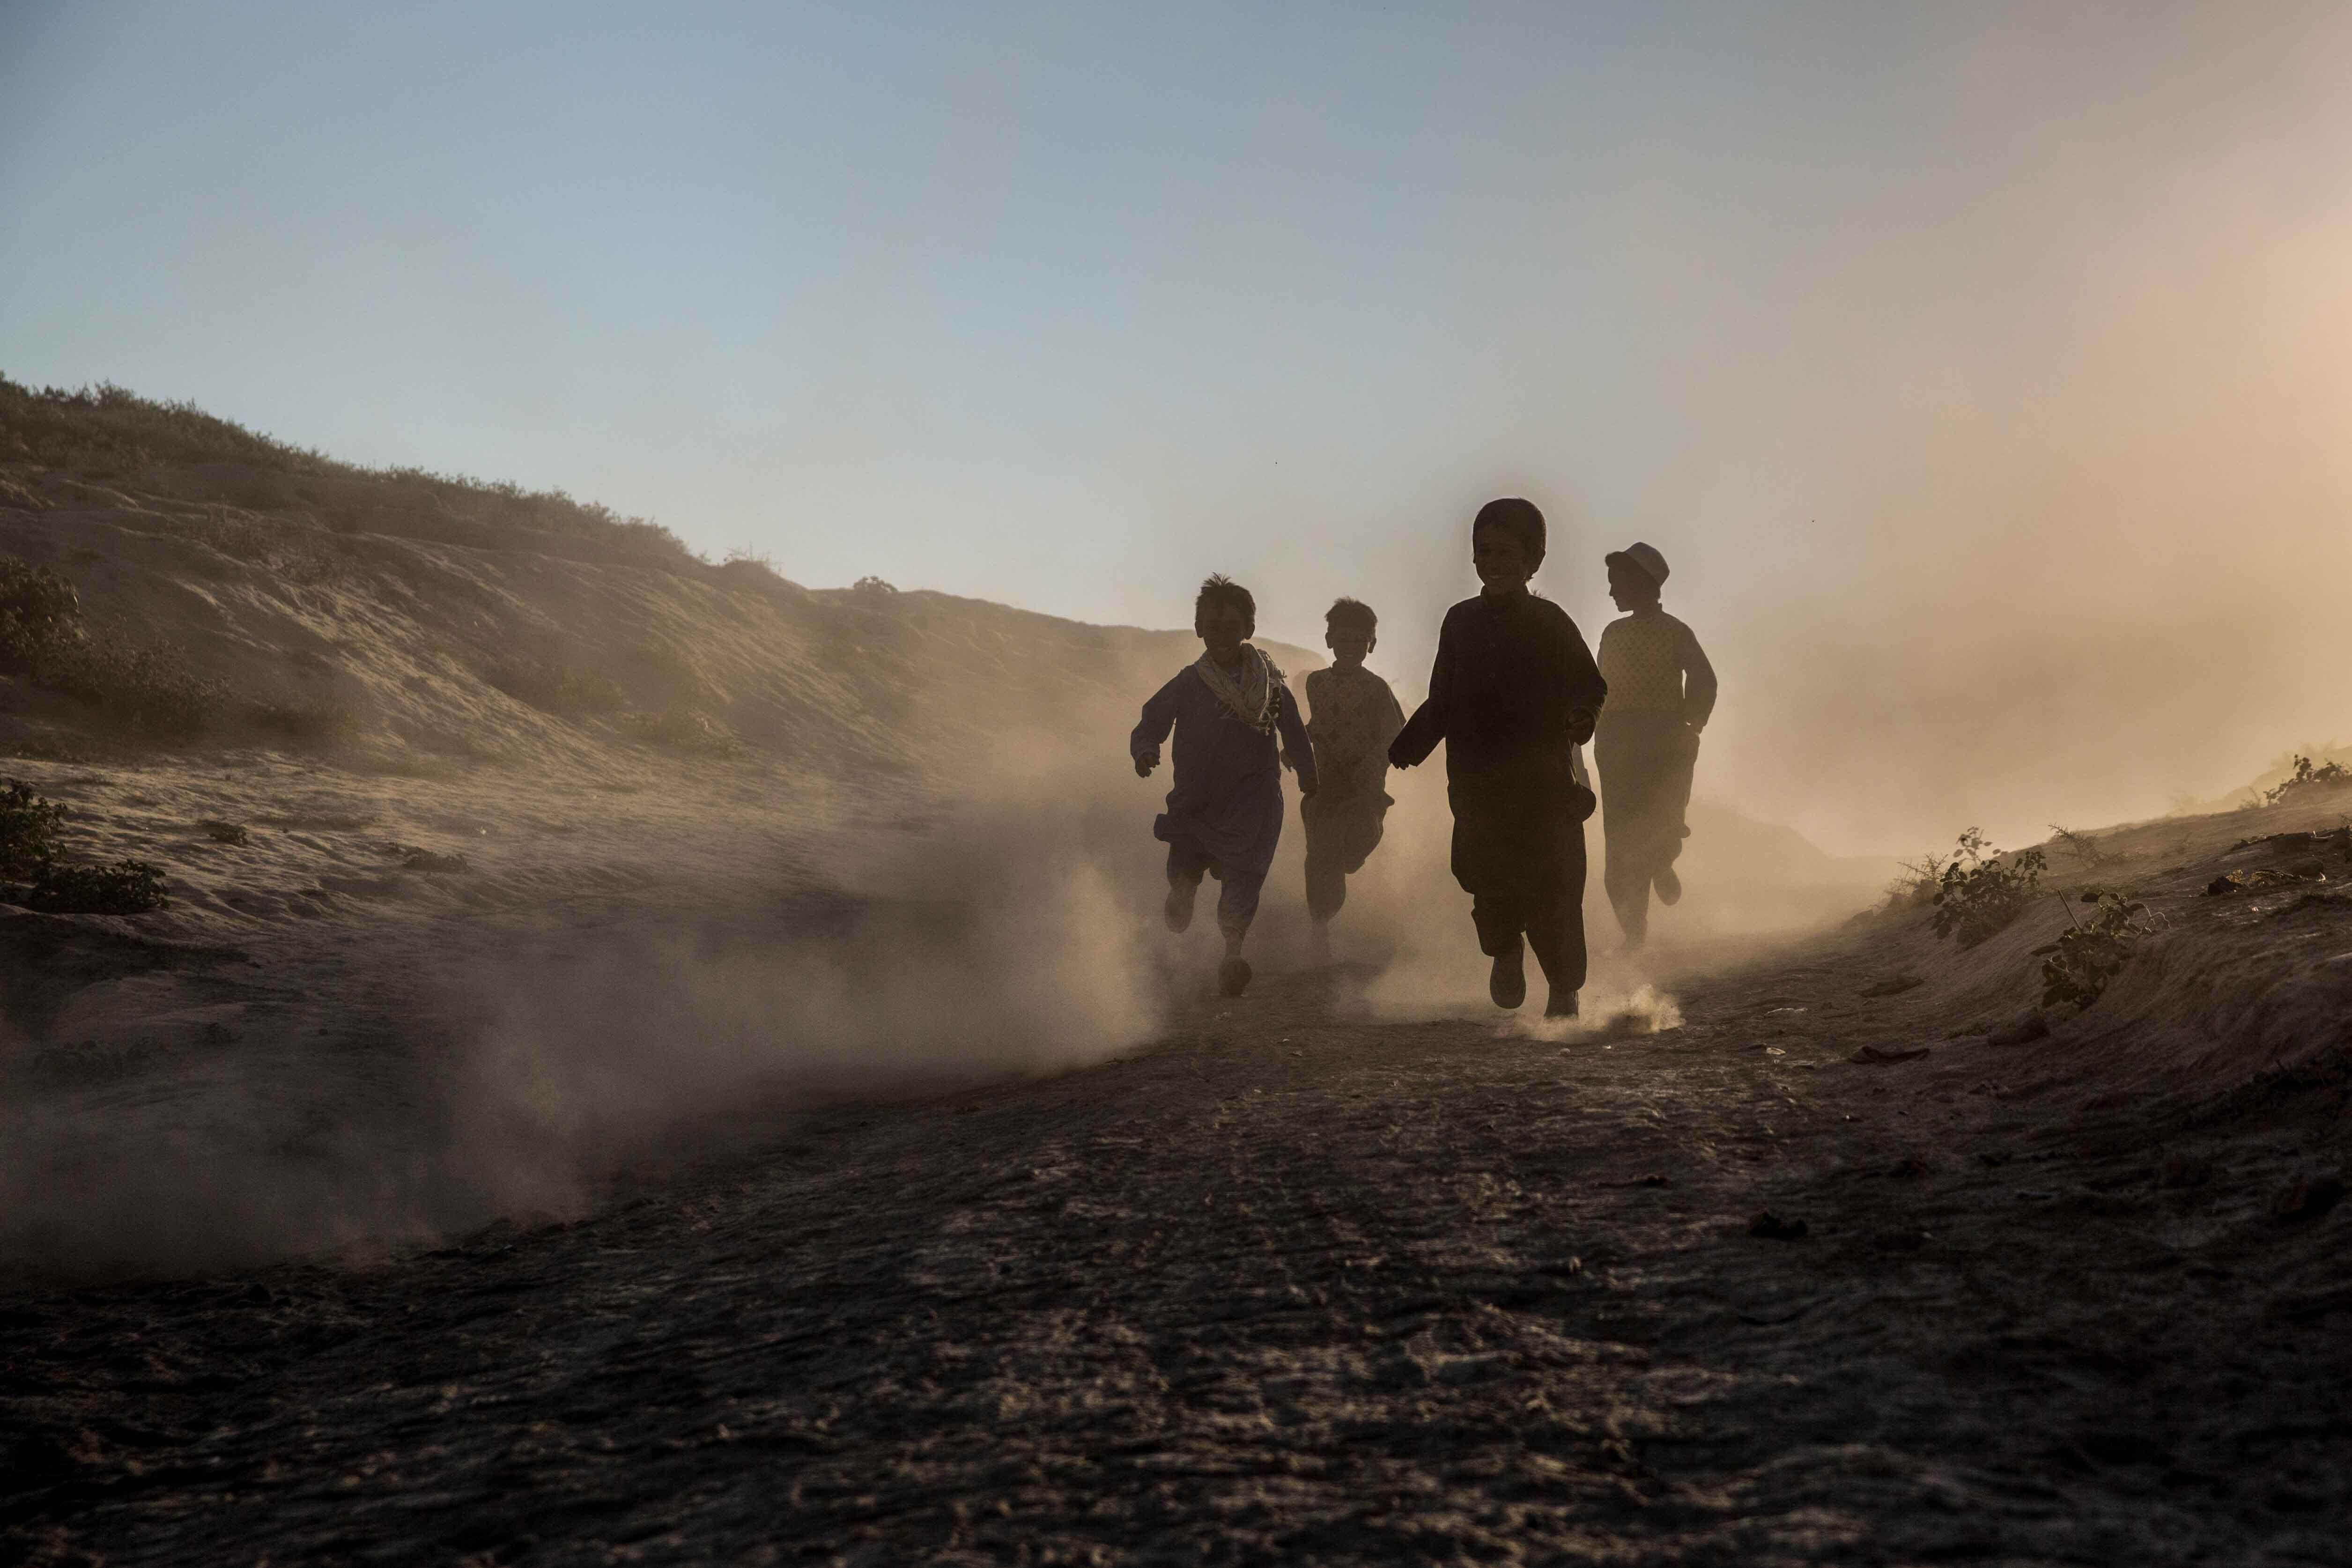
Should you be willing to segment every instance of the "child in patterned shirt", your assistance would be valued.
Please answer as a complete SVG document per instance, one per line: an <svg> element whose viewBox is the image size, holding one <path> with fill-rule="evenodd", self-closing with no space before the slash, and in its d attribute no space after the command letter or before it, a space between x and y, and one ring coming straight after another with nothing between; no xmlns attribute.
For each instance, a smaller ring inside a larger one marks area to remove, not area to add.
<svg viewBox="0 0 2352 1568"><path fill-rule="evenodd" d="M1403 713L1387 683L1363 665L1376 643L1377 616L1368 605L1342 596L1327 612L1327 646L1334 656L1331 668L1308 673L1304 681L1318 789L1299 805L1306 835L1306 892L1317 959L1328 962L1330 921L1346 901L1346 878L1360 871L1382 837L1385 813L1392 802L1384 791L1389 746L1404 724Z"/></svg>
<svg viewBox="0 0 2352 1568"><path fill-rule="evenodd" d="M1662 588L1669 569L1661 552L1645 542L1604 556L1612 601L1627 615L1603 628L1597 660L1610 694L1594 735L1605 847L1603 883L1630 952L1644 943L1653 887L1663 905L1675 904L1683 891L1674 866L1688 833L1685 818L1699 738L1717 699L1717 676L1688 626L1662 610Z"/></svg>

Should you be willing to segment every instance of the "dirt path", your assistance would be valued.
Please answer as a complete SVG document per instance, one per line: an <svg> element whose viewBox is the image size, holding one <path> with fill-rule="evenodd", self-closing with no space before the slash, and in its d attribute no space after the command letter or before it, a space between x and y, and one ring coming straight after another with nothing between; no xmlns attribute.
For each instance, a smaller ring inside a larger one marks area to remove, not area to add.
<svg viewBox="0 0 2352 1568"><path fill-rule="evenodd" d="M1853 993L1874 971L1864 942L1684 989L1685 1027L1648 1038L1547 1044L1470 1022L1370 1024L1334 999L1343 976L1271 976L1243 1004L1197 1004L1149 1054L1100 1069L908 1106L847 1108L806 1121L783 1148L654 1188L598 1217L355 1270L291 1268L245 1279L0 1300L10 1446L0 1541L36 1562L1693 1562L2342 1563L2352 1424L2343 1413L2352 1272L2341 1259L2344 1211L2294 1226L2260 1208L2301 1147L2274 1116L2201 1130L2222 1174L2175 1191L2147 1130L2064 1092L2082 1063L1966 1041L1891 1066L1849 1062L1857 1047L1917 1042ZM1808 1226L1801 1241L1749 1235L1763 1209Z"/></svg>

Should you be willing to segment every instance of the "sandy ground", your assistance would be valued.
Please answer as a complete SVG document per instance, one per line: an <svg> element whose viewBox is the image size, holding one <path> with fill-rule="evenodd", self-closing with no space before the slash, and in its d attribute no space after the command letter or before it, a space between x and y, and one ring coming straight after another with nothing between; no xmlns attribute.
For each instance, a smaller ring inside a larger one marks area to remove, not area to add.
<svg viewBox="0 0 2352 1568"><path fill-rule="evenodd" d="M2114 865L2168 921L2165 941L2089 1016L2014 1047L1985 1036L2032 999L2019 970L2056 914L1957 958L1912 913L1741 956L1669 954L1649 976L1678 1001L1679 1026L1544 1039L1444 1004L1412 1013L1360 966L1269 973L1238 1004L1187 984L1148 1043L1104 1066L951 1092L736 1107L698 1125L696 1157L615 1172L571 1223L497 1225L447 1244L103 1288L18 1282L0 1296L7 1459L0 1517L9 1554L34 1563L2344 1563L2351 1455L2348 1208L2279 1202L2343 1163L2352 912L2288 886L2207 898L2216 867L2260 862L2241 819L2151 826L2108 840ZM1906 969L1923 984L1885 998L1859 994ZM1768 1210L1803 1237L1754 1235Z"/></svg>

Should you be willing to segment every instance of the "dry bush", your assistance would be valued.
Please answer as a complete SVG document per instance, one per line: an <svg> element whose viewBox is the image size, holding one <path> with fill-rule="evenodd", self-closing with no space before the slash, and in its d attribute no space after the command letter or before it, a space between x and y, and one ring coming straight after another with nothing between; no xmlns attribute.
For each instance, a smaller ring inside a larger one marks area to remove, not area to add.
<svg viewBox="0 0 2352 1568"><path fill-rule="evenodd" d="M2297 753L2293 759L2293 772L2288 778L2264 794L2262 800L2264 805L2275 806L2352 787L2352 771L2340 763L2330 760L2315 765L2310 757Z"/></svg>
<svg viewBox="0 0 2352 1568"><path fill-rule="evenodd" d="M145 912L166 902L162 869L147 862L127 859L107 867L71 867L61 864L58 828L63 814L55 804L39 795L23 780L0 780L0 879L30 885L22 901L29 908L47 913L127 914Z"/></svg>
<svg viewBox="0 0 2352 1568"><path fill-rule="evenodd" d="M1959 835L1953 856L1944 867L1933 901L1937 910L1933 927L1938 938L1952 934L1962 950L1972 948L2010 926L2035 895L2047 858L2040 849L2026 849L2009 855L1988 843L1980 830L1973 826Z"/></svg>
<svg viewBox="0 0 2352 1568"><path fill-rule="evenodd" d="M34 884L26 900L27 908L45 913L125 915L147 912L166 904L164 879L161 868L146 861L127 858L107 867L50 867Z"/></svg>
<svg viewBox="0 0 2352 1568"><path fill-rule="evenodd" d="M2114 857L2093 836L2074 832L2052 823L2053 842L2066 849L2085 866L2095 868L2108 862Z"/></svg>
<svg viewBox="0 0 2352 1568"><path fill-rule="evenodd" d="M0 672L22 675L37 685L82 701L111 718L146 729L176 732L195 729L217 709L226 697L226 684L190 672L178 650L168 644L136 644L109 632L92 632L83 625L78 595L64 577L13 556L0 556Z"/></svg>
<svg viewBox="0 0 2352 1568"><path fill-rule="evenodd" d="M33 881L55 861L58 851L58 829L62 817L62 809L35 793L26 782L12 778L0 781L0 879L17 881Z"/></svg>
<svg viewBox="0 0 2352 1568"><path fill-rule="evenodd" d="M0 673L31 673L44 654L80 634L81 613L78 595L70 584L58 574L12 555L0 555Z"/></svg>
<svg viewBox="0 0 2352 1568"><path fill-rule="evenodd" d="M177 648L169 643L138 644L108 633L95 633L57 648L34 674L38 684L80 700L110 717L142 729L182 734L200 727L223 705L228 692L225 682L199 677L188 668Z"/></svg>
<svg viewBox="0 0 2352 1568"><path fill-rule="evenodd" d="M1885 912L1892 913L1927 907L1932 904L1940 887L1945 866L1945 858L1932 851L1924 853L1914 859L1898 861L1902 872L1886 888L1882 907Z"/></svg>
<svg viewBox="0 0 2352 1568"><path fill-rule="evenodd" d="M2071 908L2066 910L2070 928L2054 942L2033 950L2042 960L2043 1005L2071 1005L2082 1010L2095 1003L2114 977L2135 957L2142 942L2156 932L2145 903L2109 889L2084 893L2083 901L2096 904L2096 911L2088 922L2076 920Z"/></svg>

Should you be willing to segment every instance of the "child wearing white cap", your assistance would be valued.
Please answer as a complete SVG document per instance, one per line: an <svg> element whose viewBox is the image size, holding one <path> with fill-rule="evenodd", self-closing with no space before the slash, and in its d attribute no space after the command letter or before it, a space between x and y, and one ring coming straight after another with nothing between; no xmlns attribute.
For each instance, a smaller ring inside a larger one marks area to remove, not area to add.
<svg viewBox="0 0 2352 1568"><path fill-rule="evenodd" d="M1662 552L1645 542L1604 556L1612 600L1626 616L1603 628L1597 661L1610 695L1594 733L1605 851L1603 883L1630 951L1639 950L1646 939L1650 896L1654 887L1662 904L1677 902L1682 888L1673 866L1688 834L1685 819L1700 733L1718 696L1716 674L1688 626L1662 610L1662 589L1670 571Z"/></svg>

